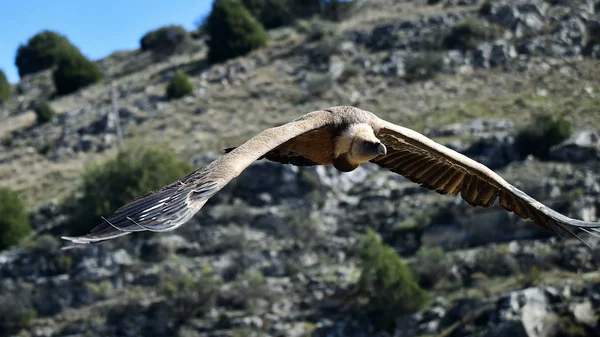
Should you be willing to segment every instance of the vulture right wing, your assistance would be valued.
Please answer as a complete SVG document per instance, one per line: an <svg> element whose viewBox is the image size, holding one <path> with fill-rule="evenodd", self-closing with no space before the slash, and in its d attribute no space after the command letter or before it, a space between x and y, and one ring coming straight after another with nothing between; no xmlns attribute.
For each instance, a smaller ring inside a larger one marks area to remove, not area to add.
<svg viewBox="0 0 600 337"><path fill-rule="evenodd" d="M537 226L556 232L555 225L583 242L580 238L571 231L568 226L575 227L597 236L600 231L600 222L588 222L570 218L559 213L544 205L509 183L493 171L484 165L434 141L415 131L381 120L381 128L377 136L389 150L385 156L374 158L371 162L395 172L424 187L435 191L441 194L449 194L456 195L460 192L461 197L470 204L474 206L489 207L498 199L500 206L524 219L531 219Z"/></svg>

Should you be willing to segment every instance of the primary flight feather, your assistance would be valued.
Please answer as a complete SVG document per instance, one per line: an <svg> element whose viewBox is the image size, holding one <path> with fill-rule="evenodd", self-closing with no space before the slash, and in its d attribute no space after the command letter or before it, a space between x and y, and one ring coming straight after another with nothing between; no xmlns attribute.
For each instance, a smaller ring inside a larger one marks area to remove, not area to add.
<svg viewBox="0 0 600 337"><path fill-rule="evenodd" d="M559 228L579 239L569 227L577 228L596 235L600 232L600 222L587 222L570 218L552 210L509 183L486 166L434 141L415 131L388 122L367 111L350 106L340 106L309 113L283 125L264 130L238 147L227 149L226 154L160 190L132 201L111 214L87 234L79 237L62 237L76 243L89 243L102 241L141 231L167 231L175 229L187 222L215 194L255 161L263 158L271 161L299 166L332 165L339 171L350 172L363 163L370 162L401 175L422 186L442 194L459 195L472 206L490 207L497 199L500 206L524 219L530 219L538 226L555 232Z"/></svg>

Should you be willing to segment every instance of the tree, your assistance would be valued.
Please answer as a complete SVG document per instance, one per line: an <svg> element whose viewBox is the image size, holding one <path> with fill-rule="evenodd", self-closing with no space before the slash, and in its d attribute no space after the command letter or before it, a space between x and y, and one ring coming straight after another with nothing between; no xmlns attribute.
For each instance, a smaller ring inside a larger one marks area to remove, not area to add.
<svg viewBox="0 0 600 337"><path fill-rule="evenodd" d="M156 53L166 55L170 55L183 50L188 44L190 40L190 35L183 26L179 25L168 25L149 32L143 36L140 42L141 49L145 51L149 50Z"/></svg>
<svg viewBox="0 0 600 337"><path fill-rule="evenodd" d="M251 14L267 29L271 29L290 24L293 22L293 18L290 0L242 0L243 4L247 7Z"/></svg>
<svg viewBox="0 0 600 337"><path fill-rule="evenodd" d="M17 193L6 187L0 187L0 250L5 249L17 243L28 234L30 233L31 229L27 212L22 201Z"/></svg>
<svg viewBox="0 0 600 337"><path fill-rule="evenodd" d="M0 69L0 103L6 101L11 97L12 93L12 91L11 86L6 77L4 72Z"/></svg>
<svg viewBox="0 0 600 337"><path fill-rule="evenodd" d="M53 31L44 30L31 37L25 45L20 45L17 51L15 62L21 77L38 72L43 70L48 69L57 64L62 53L66 50L74 47L65 36Z"/></svg>
<svg viewBox="0 0 600 337"><path fill-rule="evenodd" d="M263 27L251 14L245 6L238 0L215 0L213 4L212 10L206 22L206 30L209 37L208 44L209 48L208 57L210 63L217 63L246 54L255 49L265 46L267 42L267 35Z"/></svg>
<svg viewBox="0 0 600 337"><path fill-rule="evenodd" d="M383 244L374 231L368 230L362 239L359 257L362 270L358 284L359 292L369 300L367 306L370 314L378 326L385 329L393 328L395 318L403 314L416 311L422 308L428 302L428 293L421 288L411 270L391 247Z"/></svg>
<svg viewBox="0 0 600 337"><path fill-rule="evenodd" d="M99 67L94 63L86 58L78 49L72 48L74 49L67 50L60 54L57 68L55 70L52 75L54 84L58 95L65 95L76 91L79 89L99 81L103 78L103 74Z"/></svg>

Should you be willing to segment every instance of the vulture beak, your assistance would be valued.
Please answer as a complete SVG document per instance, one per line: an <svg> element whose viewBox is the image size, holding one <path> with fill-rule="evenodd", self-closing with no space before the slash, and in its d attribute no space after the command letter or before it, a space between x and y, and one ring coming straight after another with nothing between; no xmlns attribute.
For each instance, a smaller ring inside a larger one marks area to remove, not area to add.
<svg viewBox="0 0 600 337"><path fill-rule="evenodd" d="M387 150L384 144L380 143L377 146L377 151L378 155L382 155L382 156L387 154Z"/></svg>

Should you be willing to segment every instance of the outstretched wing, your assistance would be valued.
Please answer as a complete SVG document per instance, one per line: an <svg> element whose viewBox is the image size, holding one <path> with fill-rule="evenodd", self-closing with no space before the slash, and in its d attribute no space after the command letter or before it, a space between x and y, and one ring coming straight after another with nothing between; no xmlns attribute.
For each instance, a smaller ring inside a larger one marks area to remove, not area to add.
<svg viewBox="0 0 600 337"><path fill-rule="evenodd" d="M438 143L415 131L381 120L381 128L377 136L385 145L388 150L386 155L370 160L374 163L391 171L402 175L412 181L441 194L449 194L456 195L460 192L461 197L470 204L474 206L489 207L498 199L500 206L524 219L531 219L537 226L556 232L556 226L567 232L580 240L567 226L573 226L595 235L600 231L600 222L587 222L570 218L559 213L544 205L509 183L493 171L484 165Z"/></svg>
<svg viewBox="0 0 600 337"><path fill-rule="evenodd" d="M297 166L310 166L331 164L333 159L333 155L335 132L334 127L311 131L289 140L269 151L259 158L284 164L291 164ZM223 150L227 153L235 149L235 147Z"/></svg>
<svg viewBox="0 0 600 337"><path fill-rule="evenodd" d="M283 164L291 164L297 166L314 166L319 164L306 157L294 152L288 151L283 151L277 148L257 159L266 159L270 161L277 162ZM225 153L229 153L237 147L233 147L224 149Z"/></svg>
<svg viewBox="0 0 600 337"><path fill-rule="evenodd" d="M267 129L261 132L243 144L204 167L200 168L175 182L166 186L160 190L137 199L123 206L107 217L97 226L84 236L62 238L78 243L98 242L141 231L150 231L159 232L173 230L187 222L192 216L200 210L210 197L214 195L253 162L278 146L294 138L315 130L333 127L332 113L328 111L314 111L281 126Z"/></svg>

